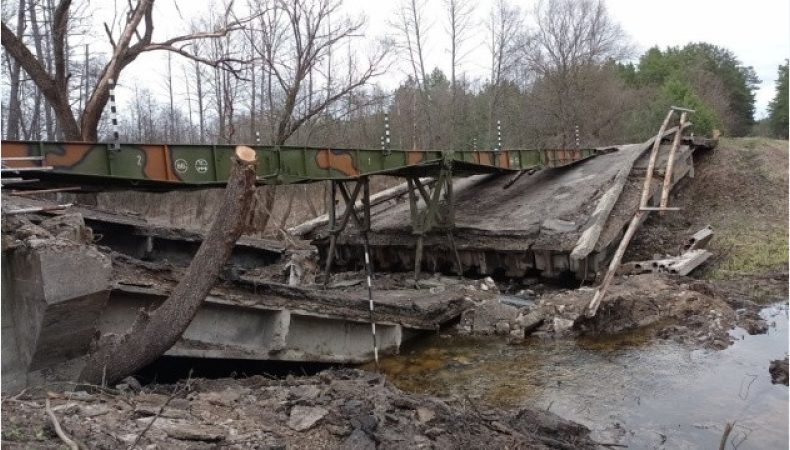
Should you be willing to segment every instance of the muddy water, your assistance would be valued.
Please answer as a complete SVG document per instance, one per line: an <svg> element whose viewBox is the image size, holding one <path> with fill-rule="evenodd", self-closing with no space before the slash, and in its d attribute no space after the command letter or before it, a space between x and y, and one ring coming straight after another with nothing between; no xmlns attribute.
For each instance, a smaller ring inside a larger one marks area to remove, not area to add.
<svg viewBox="0 0 790 450"><path fill-rule="evenodd" d="M402 355L382 360L382 369L401 389L420 393L467 396L474 402L485 402L499 406L538 405L591 428L595 439L601 442L626 444L631 448L687 449L718 448L725 423L735 421L731 439L741 449L759 449L788 448L788 387L771 384L768 366L770 360L784 357L788 350L788 325L787 306L765 308L763 314L772 324L768 335L750 336L738 329L732 332L738 342L723 351L694 350L675 344L651 341L642 333L627 334L608 339L557 340L536 338L514 346L495 338L467 338L434 336L403 350Z"/></svg>

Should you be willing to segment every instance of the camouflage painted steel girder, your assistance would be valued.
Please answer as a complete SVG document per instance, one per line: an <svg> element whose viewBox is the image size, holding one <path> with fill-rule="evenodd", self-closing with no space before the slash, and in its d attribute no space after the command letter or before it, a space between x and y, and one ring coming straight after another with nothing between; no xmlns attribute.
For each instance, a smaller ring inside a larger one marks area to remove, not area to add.
<svg viewBox="0 0 790 450"><path fill-rule="evenodd" d="M222 186L227 179L235 145L143 144L120 144L120 150L114 150L112 143L51 142L37 141L2 141L3 169L24 169L19 176L37 179L46 184L66 183L168 190L172 189ZM336 149L323 147L263 146L250 146L257 152L258 162L257 174L259 184L281 184L304 183L326 180L352 180L371 175L386 175L407 177L438 176L441 169L450 169L453 176L493 173L511 173L527 170L564 166L596 155L599 151L595 149L560 149L453 151L421 150L392 150L387 154L379 149Z"/></svg>

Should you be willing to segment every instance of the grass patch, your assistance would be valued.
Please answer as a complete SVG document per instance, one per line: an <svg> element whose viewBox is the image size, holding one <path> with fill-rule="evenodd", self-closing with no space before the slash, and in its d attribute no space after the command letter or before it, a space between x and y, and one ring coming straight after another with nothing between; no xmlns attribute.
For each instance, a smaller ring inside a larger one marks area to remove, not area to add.
<svg viewBox="0 0 790 450"><path fill-rule="evenodd" d="M719 252L722 256L709 275L713 279L728 279L734 274L744 275L749 274L756 274L788 264L788 231L786 227L779 226L772 230L760 230L753 228L737 227L727 230L717 230L719 235L714 238L715 252Z"/></svg>

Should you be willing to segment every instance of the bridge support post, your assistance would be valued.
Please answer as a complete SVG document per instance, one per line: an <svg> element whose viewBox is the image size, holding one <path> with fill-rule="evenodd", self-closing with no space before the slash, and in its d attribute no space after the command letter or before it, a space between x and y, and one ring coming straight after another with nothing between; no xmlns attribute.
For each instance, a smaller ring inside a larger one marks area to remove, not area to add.
<svg viewBox="0 0 790 450"><path fill-rule="evenodd" d="M417 177L408 177L410 209L412 222L412 231L417 237L414 262L414 278L417 283L420 274L424 249L424 239L426 234L435 228L445 229L450 249L454 256L458 275L462 276L463 270L460 258L453 238L452 231L454 224L454 216L452 178L452 167L448 165L442 168L431 192L426 189ZM424 210L420 211L417 194L418 192L425 205Z"/></svg>
<svg viewBox="0 0 790 450"><path fill-rule="evenodd" d="M369 259L369 246L368 233L370 229L370 202L369 181L368 177L362 177L356 180L347 181L341 180L332 180L328 198L329 234L330 243L325 265L325 274L324 287L328 285L333 263L337 256L337 240L339 235L345 231L349 221L353 220L356 227L364 236L365 251ZM338 191L344 205L338 221L337 198ZM361 218L354 205L360 200L363 205ZM349 183L354 183L353 189L349 188Z"/></svg>
<svg viewBox="0 0 790 450"><path fill-rule="evenodd" d="M374 316L374 308L372 282L373 268L370 252L369 234L371 222L369 177L365 176L355 180L353 191L349 191L347 184L351 181L331 180L330 195L328 199L330 244L326 262L324 287L327 287L331 274L332 263L336 255L337 237L345 230L350 218L354 221L356 227L363 234L364 259L369 306L370 320L374 359L377 369L379 364L378 349ZM345 204L344 210L339 223L337 223L336 196L338 190ZM362 218L359 217L355 207L356 201L361 197L362 207Z"/></svg>

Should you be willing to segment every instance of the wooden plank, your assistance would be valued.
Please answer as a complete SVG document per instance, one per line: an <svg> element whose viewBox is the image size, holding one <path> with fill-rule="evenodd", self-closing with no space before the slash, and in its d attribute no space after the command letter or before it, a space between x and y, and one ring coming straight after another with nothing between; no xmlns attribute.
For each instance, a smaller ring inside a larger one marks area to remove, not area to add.
<svg viewBox="0 0 790 450"><path fill-rule="evenodd" d="M662 190L659 215L664 215L668 204L670 190L672 185L672 181L674 164L675 154L681 141L682 135L687 122L687 112L684 111L681 115L679 129L674 138L673 143L668 156L667 165Z"/></svg>

